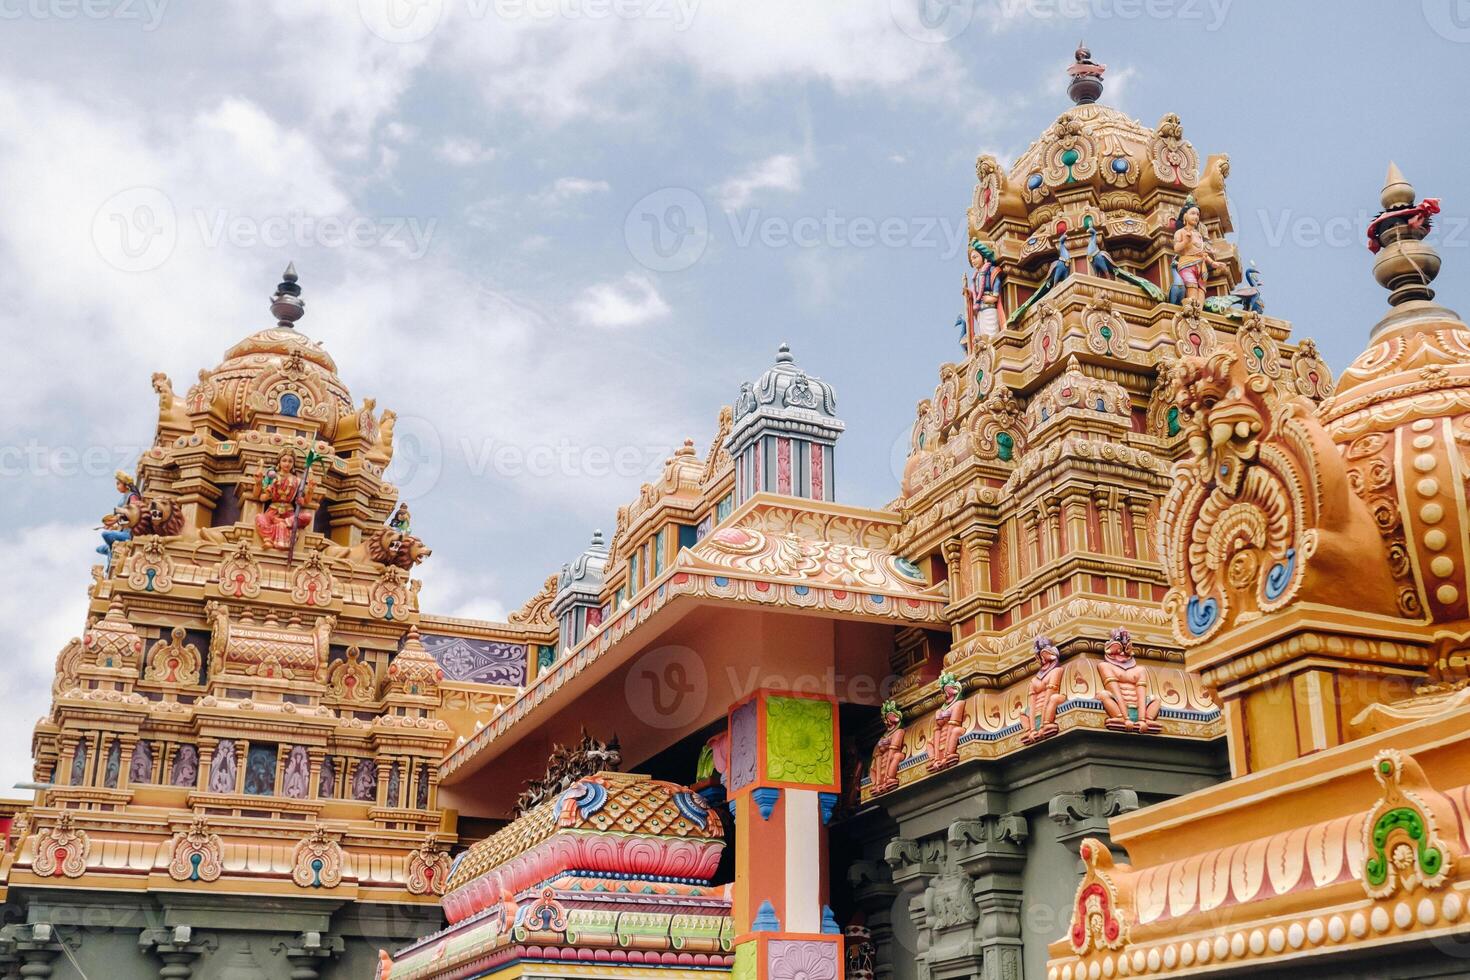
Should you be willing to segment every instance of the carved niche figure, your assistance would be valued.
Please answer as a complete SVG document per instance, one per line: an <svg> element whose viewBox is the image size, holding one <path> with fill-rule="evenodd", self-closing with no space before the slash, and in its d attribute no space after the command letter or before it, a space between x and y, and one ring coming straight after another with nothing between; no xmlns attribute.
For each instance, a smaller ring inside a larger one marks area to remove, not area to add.
<svg viewBox="0 0 1470 980"><path fill-rule="evenodd" d="M174 759L170 784L177 787L196 787L198 780L198 752L194 745L186 744L179 747Z"/></svg>
<svg viewBox="0 0 1470 980"><path fill-rule="evenodd" d="M310 472L298 473L294 452L281 452L275 464L258 473L248 489L249 494L262 503L262 509L255 519L256 530L266 547L281 551L289 550L296 532L311 526L316 500L316 484Z"/></svg>
<svg viewBox="0 0 1470 980"><path fill-rule="evenodd" d="M930 740L928 770L934 772L956 764L959 758L959 741L965 732L967 718L966 705L962 699L963 687L957 676L951 672L946 672L938 679L944 700L935 715L933 735Z"/></svg>
<svg viewBox="0 0 1470 980"><path fill-rule="evenodd" d="M1035 655L1038 662L1038 671L1031 679L1024 709L1025 729L1021 737L1022 744L1029 744L1057 734L1059 730L1056 720L1057 713L1065 698L1060 689L1064 674L1061 668L1059 650L1048 636L1039 636L1034 640Z"/></svg>
<svg viewBox="0 0 1470 980"><path fill-rule="evenodd" d="M376 767L372 759L362 759L357 763L352 782L353 800L364 802L374 802L376 798L378 781Z"/></svg>
<svg viewBox="0 0 1470 980"><path fill-rule="evenodd" d="M1104 659L1098 666L1104 689L1098 694L1108 715L1106 726L1111 729L1139 732L1158 732L1163 728L1156 720L1162 706L1161 702L1149 693L1149 668L1137 663L1133 654L1131 635L1126 628L1119 627L1113 630L1110 639L1104 648Z"/></svg>
<svg viewBox="0 0 1470 980"><path fill-rule="evenodd" d="M875 748L870 776L873 793L883 793L898 787L898 771L905 755L903 722L902 713L894 700L887 700L883 705L881 711L885 729Z"/></svg>
<svg viewBox="0 0 1470 980"><path fill-rule="evenodd" d="M85 779L88 757L88 742L84 739L77 743L74 753L70 776L70 786L81 786Z"/></svg>
<svg viewBox="0 0 1470 980"><path fill-rule="evenodd" d="M1192 196L1185 201L1179 215L1173 241L1173 247L1177 264L1177 273L1183 284L1186 302L1203 308L1205 299L1205 285L1211 270L1223 270L1224 266L1215 259L1210 250L1210 243L1201 228L1201 210Z"/></svg>
<svg viewBox="0 0 1470 980"><path fill-rule="evenodd" d="M230 794L235 793L237 769L234 741L222 738L215 747L207 788L209 792Z"/></svg>
<svg viewBox="0 0 1470 980"><path fill-rule="evenodd" d="M135 785L152 783L153 761L152 744L146 740L140 740L133 749L130 764L128 778L130 784Z"/></svg>
<svg viewBox="0 0 1470 980"><path fill-rule="evenodd" d="M288 756L282 783L282 792L285 797L295 799L305 799L309 793L310 763L309 754L305 746L297 745L292 748Z"/></svg>
<svg viewBox="0 0 1470 980"><path fill-rule="evenodd" d="M318 789L318 796L323 799L330 799L334 797L336 781L336 763L333 757L328 756L323 761L320 773Z"/></svg>
<svg viewBox="0 0 1470 980"><path fill-rule="evenodd" d="M104 784L105 788L113 789L117 788L119 780L121 767L121 745L117 739L113 739L109 746L104 769Z"/></svg>

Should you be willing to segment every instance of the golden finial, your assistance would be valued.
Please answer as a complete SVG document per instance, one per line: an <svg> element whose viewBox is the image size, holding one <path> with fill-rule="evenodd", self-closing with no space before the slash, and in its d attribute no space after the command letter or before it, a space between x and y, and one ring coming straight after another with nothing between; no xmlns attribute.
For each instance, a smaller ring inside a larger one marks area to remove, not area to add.
<svg viewBox="0 0 1470 980"><path fill-rule="evenodd" d="M1388 168L1385 184L1381 193L1381 206L1386 210L1410 206L1414 203L1414 190L1412 186L1405 178L1395 162L1391 161Z"/></svg>
<svg viewBox="0 0 1470 980"><path fill-rule="evenodd" d="M1395 307L1407 302L1433 300L1434 292L1429 286L1440 270L1440 258L1434 248L1423 240L1431 231L1433 215L1440 212L1439 200L1427 198L1416 204L1414 189L1394 163L1390 163L1381 197L1383 209L1370 223L1367 230L1368 249L1375 254L1374 273L1377 282L1390 291L1389 304Z"/></svg>

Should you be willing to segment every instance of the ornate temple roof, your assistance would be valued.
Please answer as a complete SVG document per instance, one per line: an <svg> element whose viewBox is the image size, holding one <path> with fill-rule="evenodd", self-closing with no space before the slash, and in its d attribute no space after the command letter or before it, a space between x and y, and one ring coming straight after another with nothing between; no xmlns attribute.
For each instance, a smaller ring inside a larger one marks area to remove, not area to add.
<svg viewBox="0 0 1470 980"><path fill-rule="evenodd" d="M783 343L778 349L774 364L753 383L743 384L735 404L733 430L726 446L738 445L761 423L772 424L776 429L808 427L834 436L846 426L836 417L836 401L834 389L829 383L808 374L796 364L788 346Z"/></svg>
<svg viewBox="0 0 1470 980"><path fill-rule="evenodd" d="M557 581L557 593L552 605L553 614L559 616L567 606L579 600L596 605L599 601L603 585L603 576L609 553L600 529L593 534L590 544L574 561L563 565Z"/></svg>

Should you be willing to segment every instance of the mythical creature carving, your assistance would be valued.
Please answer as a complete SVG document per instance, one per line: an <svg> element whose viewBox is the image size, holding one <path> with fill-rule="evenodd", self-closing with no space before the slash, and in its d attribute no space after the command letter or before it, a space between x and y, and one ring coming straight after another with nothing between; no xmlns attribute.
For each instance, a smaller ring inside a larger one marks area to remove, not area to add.
<svg viewBox="0 0 1470 980"><path fill-rule="evenodd" d="M1030 682L1027 696L1023 706L1024 730L1020 738L1024 745L1058 734L1057 713L1065 698L1060 689L1064 674L1060 662L1060 652L1048 636L1038 636L1033 643L1038 667Z"/></svg>
<svg viewBox="0 0 1470 980"><path fill-rule="evenodd" d="M1105 724L1108 728L1142 733L1162 731L1162 726L1156 721L1163 703L1150 693L1151 681L1149 668L1138 663L1134 657L1130 632L1124 627L1115 628L1104 648L1104 659L1097 667L1103 686L1098 695L1108 716Z"/></svg>
<svg viewBox="0 0 1470 980"><path fill-rule="evenodd" d="M152 375L152 385L159 398L157 425L160 437L175 435L186 434L192 431L192 422L184 399L175 394L171 380L163 372L157 372Z"/></svg>
<svg viewBox="0 0 1470 980"><path fill-rule="evenodd" d="M1229 345L1205 359L1188 358L1176 369L1180 420L1191 454L1176 466L1173 485L1160 515L1160 548L1172 586L1165 602L1179 639L1188 646L1203 643L1227 627L1253 620L1308 594L1330 600L1341 581L1357 582L1352 604L1362 610L1392 614L1397 610L1396 590L1373 514L1351 490L1343 458L1314 413L1315 404L1304 398L1283 396L1267 375L1251 374L1239 345Z"/></svg>
<svg viewBox="0 0 1470 980"><path fill-rule="evenodd" d="M881 711L884 727L884 731L875 748L870 773L872 792L876 794L887 792L898 787L898 772L905 755L905 736L902 713L895 701L889 700L883 704Z"/></svg>
<svg viewBox="0 0 1470 980"><path fill-rule="evenodd" d="M324 827L317 825L308 836L299 841L293 851L292 880L299 886L305 888L333 888L342 882L344 855L336 837L328 835Z"/></svg>
<svg viewBox="0 0 1470 980"><path fill-rule="evenodd" d="M361 542L350 547L329 544L323 553L330 558L343 558L354 561L369 561L380 565L397 567L408 571L433 553L419 538L390 526L383 526L366 533Z"/></svg>
<svg viewBox="0 0 1470 980"><path fill-rule="evenodd" d="M938 680L943 700L934 717L934 730L929 742L929 753L928 769L932 772L944 769L957 763L959 759L959 742L967 728L967 710L963 697L963 685L953 672L945 672Z"/></svg>

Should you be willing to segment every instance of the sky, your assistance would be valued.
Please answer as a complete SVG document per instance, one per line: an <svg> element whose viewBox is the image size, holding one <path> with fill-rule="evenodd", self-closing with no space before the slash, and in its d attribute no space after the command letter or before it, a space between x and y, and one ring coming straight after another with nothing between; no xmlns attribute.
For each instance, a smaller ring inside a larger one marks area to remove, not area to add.
<svg viewBox="0 0 1470 980"><path fill-rule="evenodd" d="M1361 241L1390 159L1445 209L1433 238L1445 259L1440 300L1470 306L1470 199L1462 93L1470 84L1470 1L1284 2L1277 0L160 0L0 0L0 326L6 357L0 430L0 640L11 653L0 684L0 790L29 777L29 730L46 708L55 655L82 627L98 519L113 504L112 471L131 467L154 431L153 370L167 371L180 393L241 336L270 325L267 300L287 261L295 260L308 309L300 329L327 345L352 393L399 412L397 477L433 556L420 569L426 611L494 618L516 608L626 502L686 437L705 453L720 408L788 342L802 367L834 384L847 431L837 449L838 499L874 507L894 498L915 404L932 393L940 363L955 359L965 217L979 152L1010 162L1068 106L1063 72L1080 37L1109 68L1105 101L1151 125L1172 110L1201 154L1229 152L1235 235L1243 257L1262 268L1268 313L1292 320L1339 371L1357 354L1385 305Z"/></svg>

